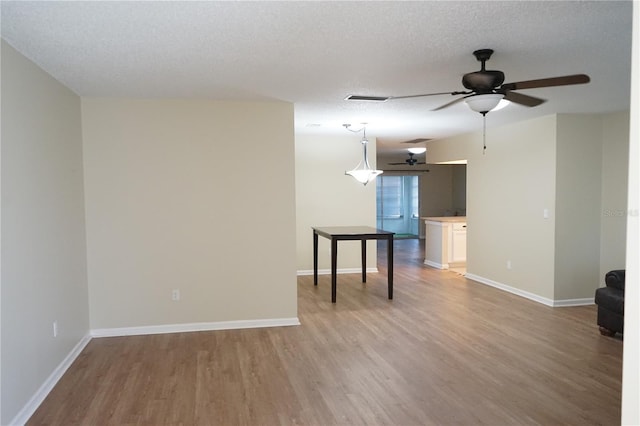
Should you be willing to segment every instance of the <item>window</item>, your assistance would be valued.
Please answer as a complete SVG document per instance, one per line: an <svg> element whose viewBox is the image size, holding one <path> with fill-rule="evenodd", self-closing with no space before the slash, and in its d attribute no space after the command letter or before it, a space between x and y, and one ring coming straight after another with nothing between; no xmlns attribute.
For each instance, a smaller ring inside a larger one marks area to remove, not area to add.
<svg viewBox="0 0 640 426"><path fill-rule="evenodd" d="M377 227L389 231L399 234L416 235L418 230L419 208L419 181L418 176L408 176L396 175L394 176L384 176L378 177L377 190Z"/></svg>
<svg viewBox="0 0 640 426"><path fill-rule="evenodd" d="M403 217L403 186L404 182L401 176L386 176L377 178L381 180L380 181L377 187L377 214L378 218L391 219L397 219Z"/></svg>

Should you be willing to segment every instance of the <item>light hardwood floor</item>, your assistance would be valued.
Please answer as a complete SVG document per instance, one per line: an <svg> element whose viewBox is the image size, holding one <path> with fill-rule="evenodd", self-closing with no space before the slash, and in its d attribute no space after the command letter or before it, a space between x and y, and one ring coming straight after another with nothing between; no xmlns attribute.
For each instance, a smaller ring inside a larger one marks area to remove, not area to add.
<svg viewBox="0 0 640 426"><path fill-rule="evenodd" d="M186 333L93 339L30 420L29 424L82 425L169 424L198 425L334 425L384 424L391 425L514 425L529 424L614 425L620 423L622 340L599 335L595 307L551 308L468 280L455 273L424 267L417 239L396 241L394 301L386 299L386 269L368 276L367 284L359 283L359 274L339 275L337 305L330 304L330 276L322 276L316 289L310 276L298 277L300 327ZM378 264L385 267L384 256Z"/></svg>

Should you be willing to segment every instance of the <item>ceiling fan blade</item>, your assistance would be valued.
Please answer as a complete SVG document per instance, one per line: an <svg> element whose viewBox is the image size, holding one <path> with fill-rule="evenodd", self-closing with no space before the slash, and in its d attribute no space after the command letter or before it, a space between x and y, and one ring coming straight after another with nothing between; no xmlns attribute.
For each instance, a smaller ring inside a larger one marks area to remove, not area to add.
<svg viewBox="0 0 640 426"><path fill-rule="evenodd" d="M385 170L385 172L401 172L406 173L404 172L419 173L429 173L430 170L428 169L414 170L406 170L408 169L400 170L401 169L394 170L388 169L390 170Z"/></svg>
<svg viewBox="0 0 640 426"><path fill-rule="evenodd" d="M358 95L349 95L343 99L345 100L356 101L366 101L381 102L385 102L389 100L400 99L407 99L412 98L433 96L440 95L448 95L467 94L467 92L441 92L439 93L419 94L415 95L395 96L380 96Z"/></svg>
<svg viewBox="0 0 640 426"><path fill-rule="evenodd" d="M460 102L465 99L465 97L461 97L447 103L431 110L432 111L437 111L448 107Z"/></svg>
<svg viewBox="0 0 640 426"><path fill-rule="evenodd" d="M356 95L349 95L343 100L362 101L384 102L392 98L390 97L378 96Z"/></svg>
<svg viewBox="0 0 640 426"><path fill-rule="evenodd" d="M404 141L399 143L411 144L415 144L425 142L430 140L432 139L426 138L419 138L406 141Z"/></svg>
<svg viewBox="0 0 640 426"><path fill-rule="evenodd" d="M541 79L524 81L504 84L499 88L503 90L516 90L547 87L568 85L583 84L590 82L590 77L585 74L574 74L576 75L571 75L556 77Z"/></svg>
<svg viewBox="0 0 640 426"><path fill-rule="evenodd" d="M399 165L406 166L412 166L417 164L419 165L423 165L427 163L425 162L421 162L415 161L411 162L405 161L406 162L391 163L387 163L388 165L392 165L401 166Z"/></svg>
<svg viewBox="0 0 640 426"><path fill-rule="evenodd" d="M504 99L515 103L530 107L534 107L543 103L547 100L511 91L505 91L505 95Z"/></svg>
<svg viewBox="0 0 640 426"><path fill-rule="evenodd" d="M419 94L415 95L395 96L389 97L389 99L406 99L411 98L424 97L442 95L454 95L461 94L461 92L438 92L440 93Z"/></svg>

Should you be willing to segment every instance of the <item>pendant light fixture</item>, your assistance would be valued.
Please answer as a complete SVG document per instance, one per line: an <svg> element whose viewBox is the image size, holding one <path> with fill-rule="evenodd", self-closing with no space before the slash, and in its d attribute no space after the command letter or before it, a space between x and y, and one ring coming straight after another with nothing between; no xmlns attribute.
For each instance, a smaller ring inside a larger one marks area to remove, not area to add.
<svg viewBox="0 0 640 426"><path fill-rule="evenodd" d="M368 161L367 150L368 141L366 137L366 123L362 123L363 127L361 129L355 130L351 129L349 124L342 124L346 129L354 133L364 132L361 141L363 149L363 157L362 159L355 168L349 171L345 171L345 174L351 176L359 182L366 186L366 184L373 180L379 175L383 173L381 170L376 170L371 167Z"/></svg>

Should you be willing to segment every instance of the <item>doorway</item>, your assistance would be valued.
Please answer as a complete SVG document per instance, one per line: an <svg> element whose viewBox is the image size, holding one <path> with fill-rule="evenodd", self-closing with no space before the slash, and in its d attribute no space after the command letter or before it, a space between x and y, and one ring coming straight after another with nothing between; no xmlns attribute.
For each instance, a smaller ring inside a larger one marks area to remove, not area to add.
<svg viewBox="0 0 640 426"><path fill-rule="evenodd" d="M390 175L378 177L376 202L377 208L377 228L396 233L396 238L418 238L419 232L419 180L418 176L413 175Z"/></svg>

